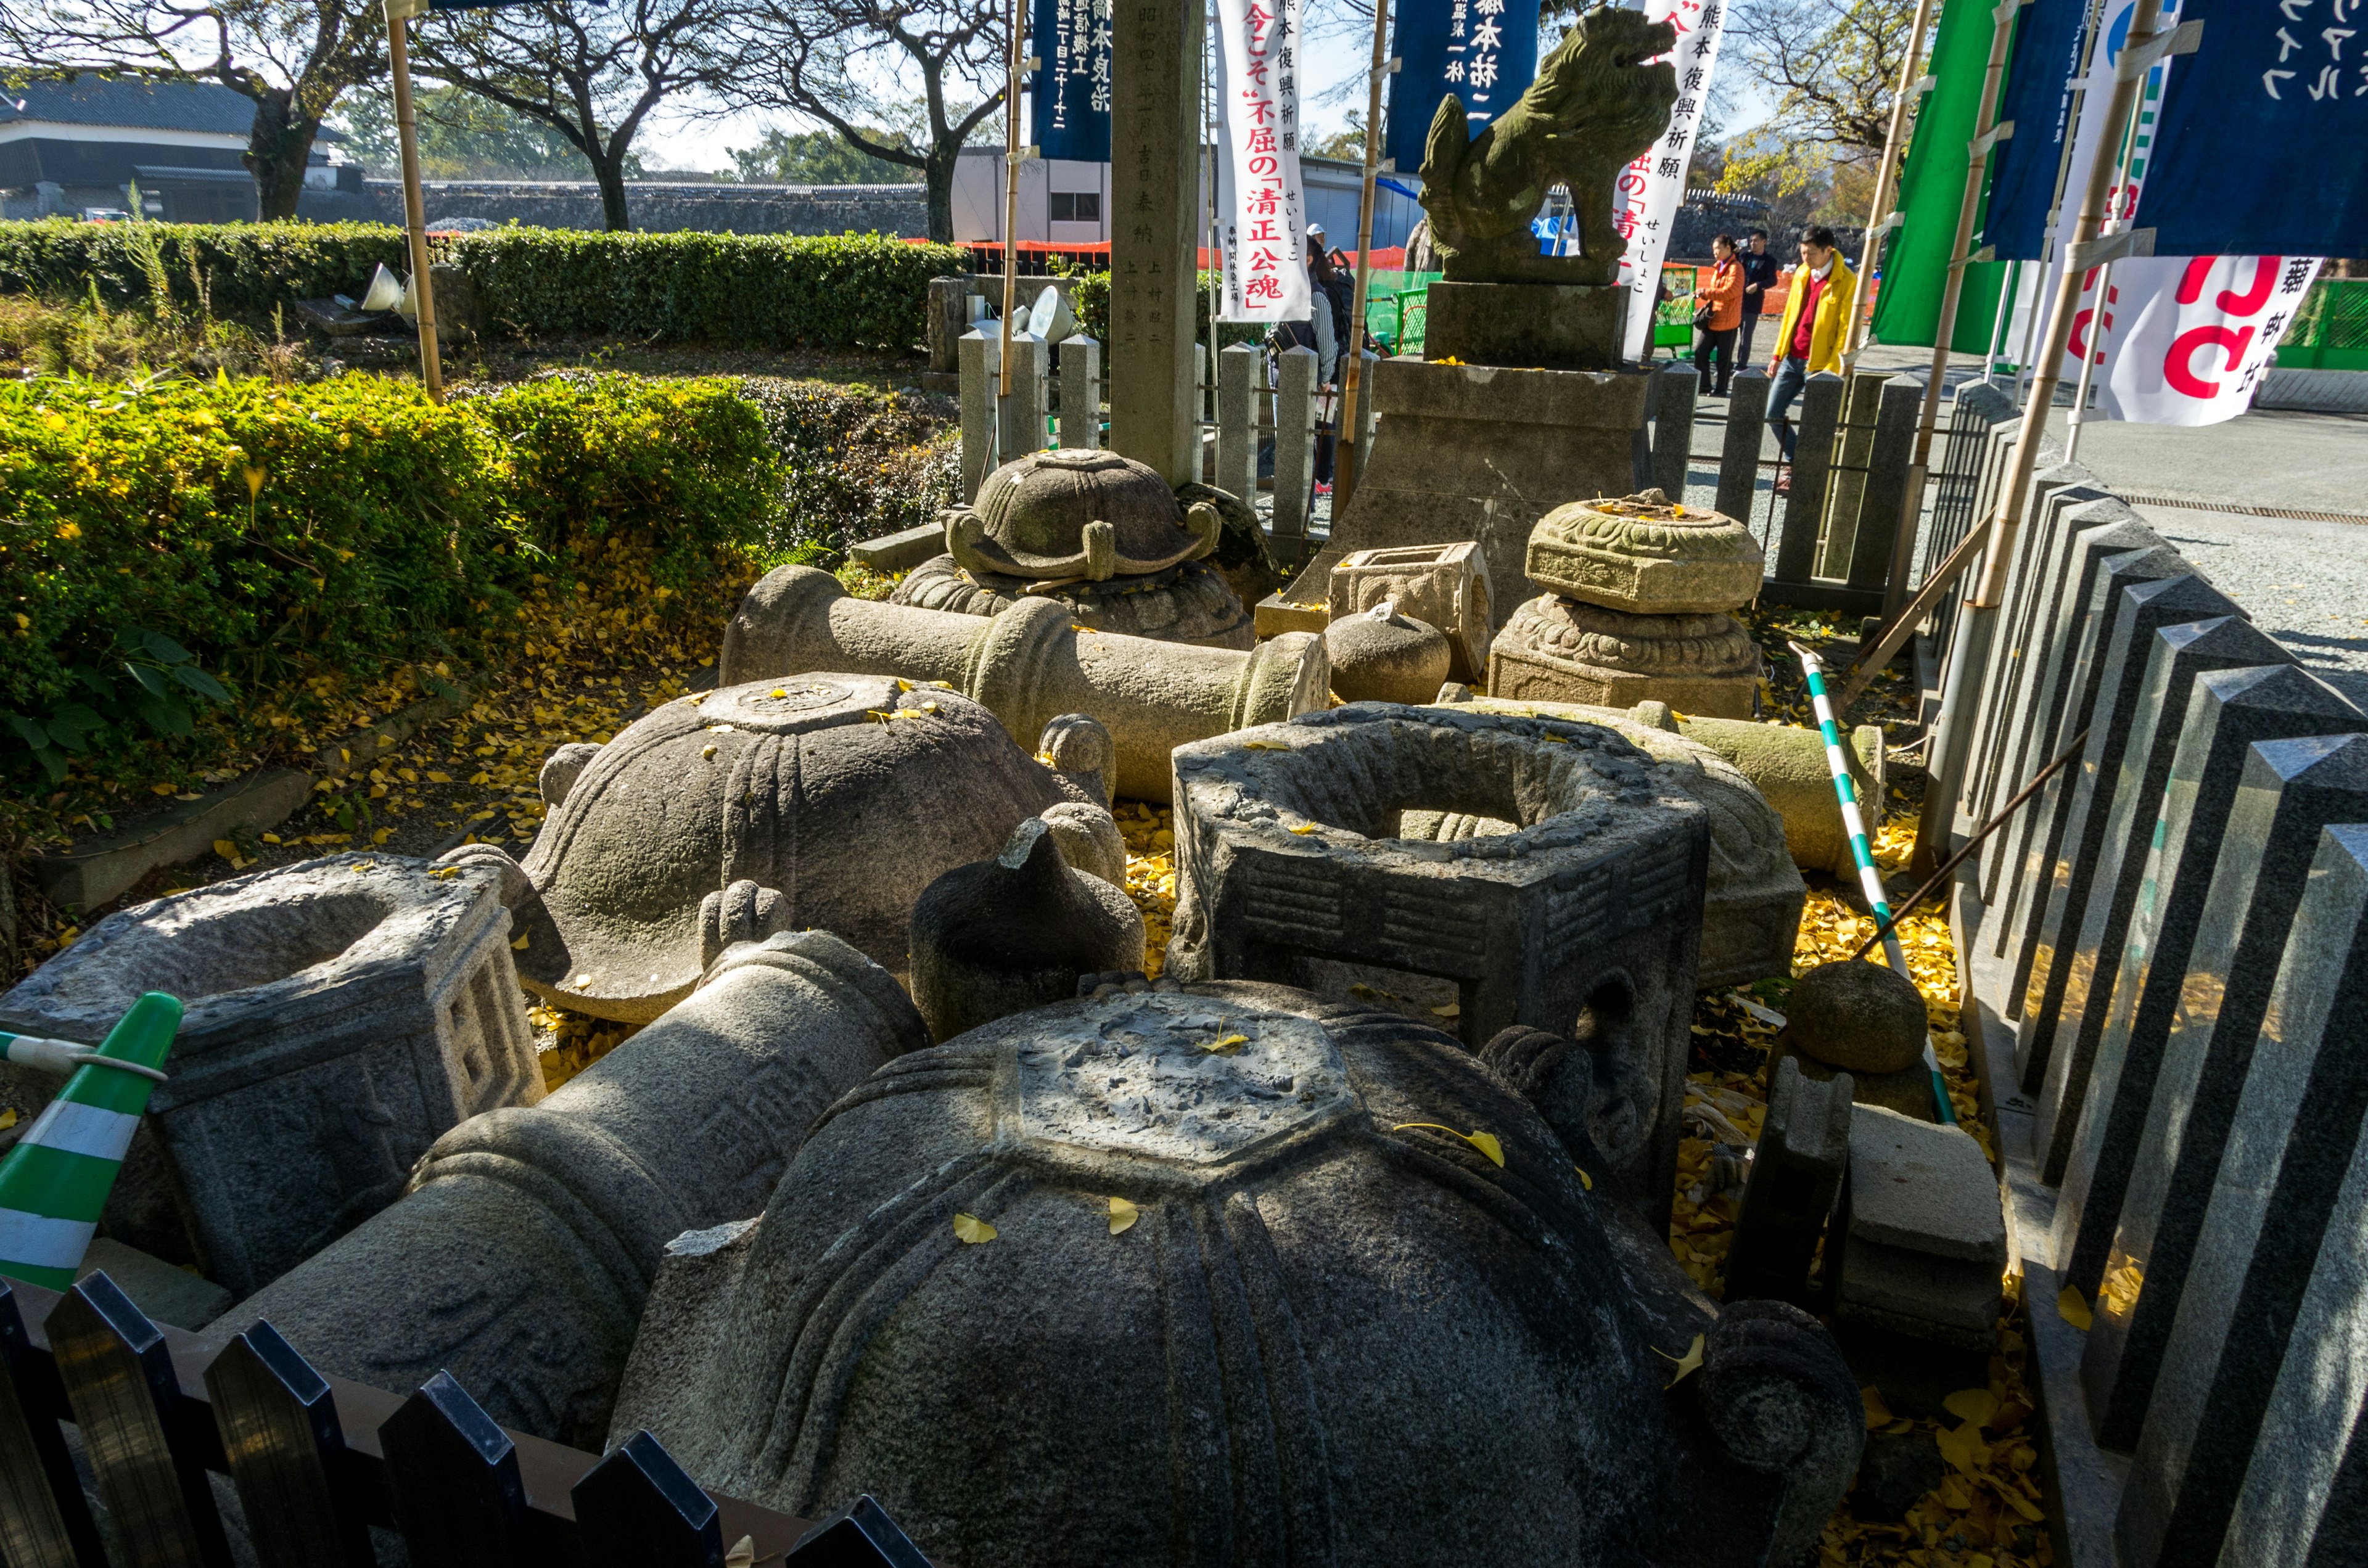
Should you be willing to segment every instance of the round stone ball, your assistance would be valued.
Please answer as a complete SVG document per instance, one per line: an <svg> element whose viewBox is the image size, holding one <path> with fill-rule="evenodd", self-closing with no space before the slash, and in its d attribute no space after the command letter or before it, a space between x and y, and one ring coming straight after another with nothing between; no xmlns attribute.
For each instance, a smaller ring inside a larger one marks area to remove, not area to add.
<svg viewBox="0 0 2368 1568"><path fill-rule="evenodd" d="M1883 965L1866 961L1839 961L1822 965L1795 980L1786 1009L1788 1024L1782 1041L1816 1062L1853 1074L1876 1074L1904 1072L1920 1063L1929 1026L1924 1000L1911 981Z"/></svg>
<svg viewBox="0 0 2368 1568"><path fill-rule="evenodd" d="M1326 631L1326 643L1331 665L1331 688L1344 700L1421 704L1432 701L1450 673L1452 652L1448 636L1426 622L1391 613L1385 620L1368 611L1331 621Z"/></svg>

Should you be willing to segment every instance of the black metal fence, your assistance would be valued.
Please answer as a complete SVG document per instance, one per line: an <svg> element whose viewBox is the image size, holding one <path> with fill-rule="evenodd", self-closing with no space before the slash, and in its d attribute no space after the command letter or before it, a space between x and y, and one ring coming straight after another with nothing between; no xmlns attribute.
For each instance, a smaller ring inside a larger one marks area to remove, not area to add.
<svg viewBox="0 0 2368 1568"><path fill-rule="evenodd" d="M646 1431L602 1457L503 1429L450 1374L439 1373L408 1398L320 1373L266 1323L222 1345L151 1322L104 1273L94 1273L63 1294L0 1279L0 1560L12 1568L233 1568L237 1536L264 1568L375 1568L374 1530L398 1534L415 1568L723 1568L726 1562L824 1568L860 1563L927 1564L868 1497L820 1524L703 1491Z"/></svg>

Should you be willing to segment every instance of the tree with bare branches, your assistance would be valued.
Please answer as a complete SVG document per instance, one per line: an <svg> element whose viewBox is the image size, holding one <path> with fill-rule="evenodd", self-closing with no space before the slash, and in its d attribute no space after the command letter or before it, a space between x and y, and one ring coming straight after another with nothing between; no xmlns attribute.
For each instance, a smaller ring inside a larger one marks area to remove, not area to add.
<svg viewBox="0 0 2368 1568"><path fill-rule="evenodd" d="M219 82L255 102L256 113L244 162L256 183L264 219L293 216L315 136L346 89L383 77L387 70L384 22L378 0L37 0L31 5L0 5L0 54L40 74L104 74L161 81Z"/></svg>
<svg viewBox="0 0 2368 1568"><path fill-rule="evenodd" d="M544 0L539 4L433 14L416 28L414 58L421 71L556 131L586 159L600 194L608 230L632 229L624 188L632 142L653 111L671 97L710 102L734 87L749 60L748 7L738 0Z"/></svg>
<svg viewBox="0 0 2368 1568"><path fill-rule="evenodd" d="M1726 142L1719 189L1790 196L1832 180L1838 168L1872 163L1881 155L1915 9L1911 0L1754 0L1738 7L1731 28L1748 67L1776 105L1770 117Z"/></svg>
<svg viewBox="0 0 2368 1568"><path fill-rule="evenodd" d="M738 85L737 102L785 109L832 128L858 153L921 171L927 190L928 237L943 243L953 239L951 191L956 162L967 138L987 125L1003 104L1008 0L755 0L756 71ZM899 140L883 140L871 126L915 119Z"/></svg>

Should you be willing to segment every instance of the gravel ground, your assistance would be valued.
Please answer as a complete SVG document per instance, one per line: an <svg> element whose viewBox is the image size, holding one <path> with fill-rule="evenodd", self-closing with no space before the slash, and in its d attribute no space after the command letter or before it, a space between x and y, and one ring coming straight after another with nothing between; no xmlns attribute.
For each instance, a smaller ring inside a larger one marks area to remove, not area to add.
<svg viewBox="0 0 2368 1568"><path fill-rule="evenodd" d="M2179 507L2139 506L2142 518L2308 667L2362 706L2368 708L2368 525L2262 517Z"/></svg>

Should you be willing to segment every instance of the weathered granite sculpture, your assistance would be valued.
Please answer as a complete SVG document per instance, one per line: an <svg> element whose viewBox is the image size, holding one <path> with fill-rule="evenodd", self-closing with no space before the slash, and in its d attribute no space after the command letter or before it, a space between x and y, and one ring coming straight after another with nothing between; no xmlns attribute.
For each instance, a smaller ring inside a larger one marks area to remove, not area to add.
<svg viewBox="0 0 2368 1568"><path fill-rule="evenodd" d="M1790 971L1806 889L1786 848L1786 823L1748 778L1711 747L1613 710L1552 704L1513 704L1482 699L1457 705L1486 713L1599 724L1612 730L1652 758L1666 788L1688 794L1703 804L1711 824L1711 850L1696 984L1704 988L1741 983ZM1502 819L1434 811L1402 812L1399 837L1452 840L1512 834L1516 824Z"/></svg>
<svg viewBox="0 0 2368 1568"><path fill-rule="evenodd" d="M928 1045L926 1027L891 975L834 936L812 930L735 947L707 972L696 994L532 1108L491 1111L451 1131L420 1161L403 1200L209 1326L221 1340L267 1318L318 1369L383 1388L411 1388L446 1369L505 1426L597 1449L649 1286L673 1238L757 1212L818 1114L890 1059Z"/></svg>
<svg viewBox="0 0 2368 1568"><path fill-rule="evenodd" d="M1421 198L1446 275L1430 301L1425 352L1477 363L1605 369L1620 358L1625 291L1613 287L1626 243L1613 222L1615 179L1667 127L1679 91L1675 65L1645 63L1675 48L1675 29L1632 11L1601 6L1582 15L1514 106L1474 135L1462 99L1452 94L1440 104L1428 136ZM1579 216L1580 256L1542 256L1530 223L1556 185L1568 189Z"/></svg>
<svg viewBox="0 0 2368 1568"><path fill-rule="evenodd" d="M756 1223L677 1243L652 1295L610 1433L647 1428L705 1485L809 1516L859 1492L874 1495L932 1559L973 1567L1215 1559L1425 1565L1483 1557L1580 1565L1790 1562L1811 1545L1857 1464L1864 1419L1850 1374L1812 1319L1773 1302L1714 1313L1604 1183L1588 1191L1557 1135L1452 1039L1403 1019L1264 986L1213 984L1080 1000L1003 1020L887 1066L824 1118ZM1702 1370L1670 1387L1668 1369L1701 1335Z"/></svg>
<svg viewBox="0 0 2368 1568"><path fill-rule="evenodd" d="M1715 751L1753 784L1782 817L1788 847L1795 864L1804 869L1823 870L1843 879L1855 879L1855 860L1839 809L1822 738L1814 729L1689 715L1679 722L1684 737ZM1880 826L1888 795L1886 756L1882 729L1870 723L1851 730L1844 749L1869 833Z"/></svg>
<svg viewBox="0 0 2368 1568"><path fill-rule="evenodd" d="M1787 1022L1773 1045L1769 1069L1771 1090L1781 1063L1791 1062L1810 1078L1824 1081L1847 1073L1853 1082L1852 1099L1927 1121L1939 1119L1930 1069L1922 1055L1929 1030L1925 1002L1912 981L1876 962L1841 961L1821 964L1797 979L1785 1004Z"/></svg>
<svg viewBox="0 0 2368 1568"><path fill-rule="evenodd" d="M1347 701L1383 701L1410 704L1429 702L1435 697L1450 672L1450 641L1435 627L1398 613L1392 601L1383 600L1370 609L1331 620L1325 632L1333 693Z"/></svg>
<svg viewBox="0 0 2368 1568"><path fill-rule="evenodd" d="M1763 1297L1801 1302L1808 1294L1810 1272L1849 1165L1853 1096L1851 1077L1847 1072L1822 1082L1804 1077L1796 1060L1778 1062L1770 1079L1768 1107L1726 1258L1725 1298L1731 1302Z"/></svg>
<svg viewBox="0 0 2368 1568"><path fill-rule="evenodd" d="M1080 977L1141 964L1145 937L1142 914L1121 886L1069 868L1044 820L1032 818L1019 824L998 856L951 870L928 884L911 915L912 994L935 1040L941 1041L996 1018L1076 996Z"/></svg>
<svg viewBox="0 0 2368 1568"><path fill-rule="evenodd" d="M972 506L946 513L947 554L922 563L899 585L891 602L971 615L998 615L1021 597L1038 594L1065 603L1078 620L1098 631L1246 651L1254 642L1250 615L1224 577L1201 561L1217 551L1224 523L1215 504L1195 500L1188 509L1151 466L1097 449L1060 449L1029 453L999 467L984 482Z"/></svg>
<svg viewBox="0 0 2368 1568"><path fill-rule="evenodd" d="M1014 737L1031 743L1058 714L1088 712L1110 728L1116 746L1116 774L1107 780L1128 798L1165 801L1169 786L1168 753L1178 744L1301 712L1326 702L1328 670L1321 638L1302 632L1271 639L1245 653L1080 631L1057 601L1030 597L989 619L853 599L829 573L789 565L768 574L749 590L725 635L718 677L726 686L818 670L847 670L949 683L992 711Z"/></svg>
<svg viewBox="0 0 2368 1568"><path fill-rule="evenodd" d="M1624 497L1572 502L1549 512L1531 531L1524 567L1532 584L1570 599L1636 615L1676 616L1725 612L1748 603L1759 594L1765 570L1764 551L1746 524L1713 511L1671 503L1664 493L1655 488Z"/></svg>
<svg viewBox="0 0 2368 1568"><path fill-rule="evenodd" d="M1838 1262L1837 1318L1986 1354L1994 1350L2006 1256L2003 1213L1998 1181L1979 1146L1961 1127L1928 1124L1877 1107L1859 1105L1852 1110L1847 1219Z"/></svg>
<svg viewBox="0 0 2368 1568"><path fill-rule="evenodd" d="M1549 593L1521 604L1495 639L1490 652L1488 686L1492 696L1513 701L1571 702L1621 708L1656 699L1684 714L1748 721L1753 716L1762 662L1759 646L1737 620L1725 614L1640 615L1610 610Z"/></svg>
<svg viewBox="0 0 2368 1568"><path fill-rule="evenodd" d="M1658 489L1577 503L1556 508L1531 528L1524 566L1531 583L1549 591L1520 606L1491 647L1488 689L1498 699L1578 702L1620 707L1655 699L1684 713L1748 720L1754 714L1761 664L1759 650L1744 627L1725 612L1755 597L1761 578L1763 553L1745 526L1718 514L1673 504Z"/></svg>
<svg viewBox="0 0 2368 1568"><path fill-rule="evenodd" d="M1450 640L1452 678L1470 685L1486 680L1488 651L1496 621L1486 559L1475 542L1354 551L1331 568L1324 588L1330 619L1338 620L1371 608L1387 599L1403 614L1440 629Z"/></svg>
<svg viewBox="0 0 2368 1568"><path fill-rule="evenodd" d="M518 970L529 989L575 1010L632 1022L652 1019L689 994L704 968L732 943L805 926L826 926L891 970L905 970L908 915L918 893L946 869L996 854L1017 824L1064 800L1099 806L1099 778L1067 779L1023 753L983 707L957 694L876 676L822 674L731 687L666 703L610 741L552 811L521 869L531 889L513 889L513 907L529 939ZM506 862L499 850L470 846L466 855Z"/></svg>
<svg viewBox="0 0 2368 1568"><path fill-rule="evenodd" d="M1612 1019L1588 1011L1567 1036L1520 1024L1500 1030L1477 1053L1497 1078L1534 1107L1577 1161L1613 1169L1630 1166L1645 1149L1654 1131L1651 1116L1657 1091L1631 1062L1618 1054Z"/></svg>
<svg viewBox="0 0 2368 1568"><path fill-rule="evenodd" d="M1180 978L1270 980L1345 995L1351 985L1411 997L1450 1017L1474 1049L1512 1023L1568 1034L1586 1013L1652 1088L1651 1136L1637 1158L1616 1170L1650 1212L1666 1211L1674 1175L1709 847L1707 813L1637 749L1603 727L1360 703L1178 748L1175 755L1178 903L1166 965ZM1514 822L1520 832L1452 842L1397 837L1402 812L1445 809Z"/></svg>
<svg viewBox="0 0 2368 1568"><path fill-rule="evenodd" d="M96 1042L142 991L166 989L187 1004L168 1076L151 1095L148 1122L159 1137L195 1255L205 1275L243 1296L321 1249L395 1199L414 1162L450 1128L484 1111L534 1104L543 1094L496 879L478 872L436 872L419 861L363 852L251 874L110 915L0 1001L33 1032Z"/></svg>

